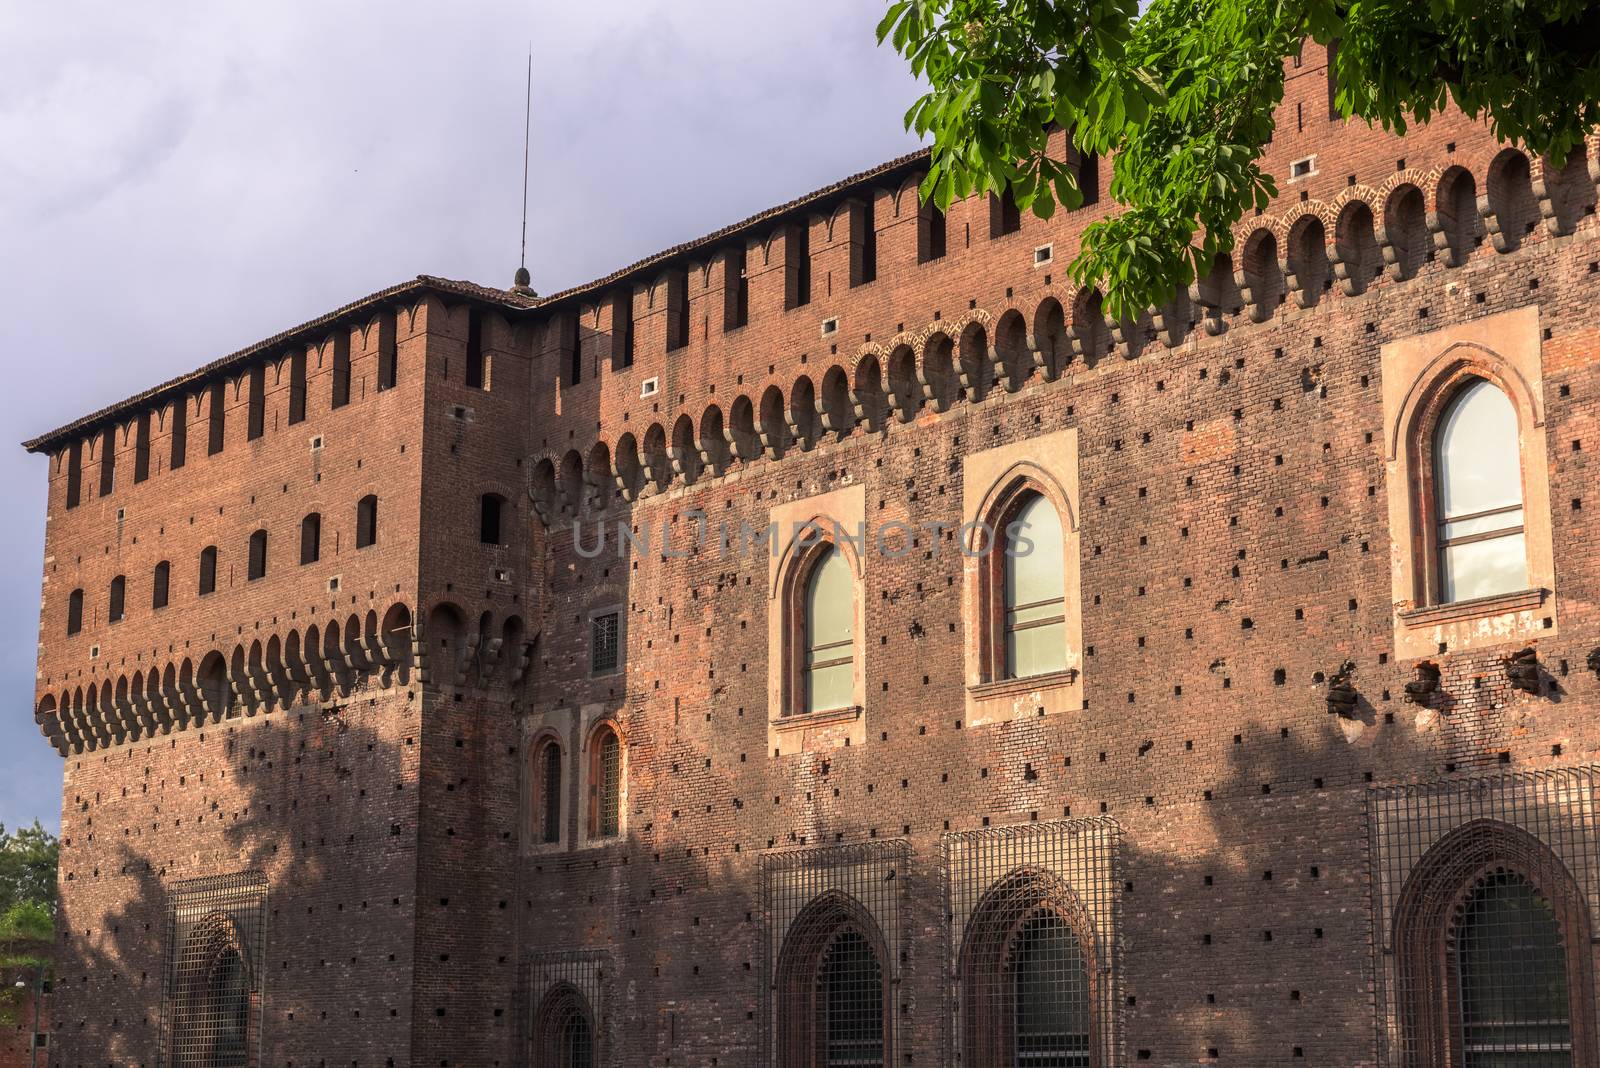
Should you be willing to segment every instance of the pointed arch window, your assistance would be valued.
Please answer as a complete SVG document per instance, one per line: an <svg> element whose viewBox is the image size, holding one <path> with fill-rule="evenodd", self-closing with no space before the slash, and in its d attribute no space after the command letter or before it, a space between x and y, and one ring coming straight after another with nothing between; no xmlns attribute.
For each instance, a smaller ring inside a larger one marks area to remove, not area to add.
<svg viewBox="0 0 1600 1068"><path fill-rule="evenodd" d="M850 707L854 699L854 582L849 563L835 546L826 545L818 548L806 580L803 613L803 653L800 682L802 700L797 710L815 712Z"/></svg>
<svg viewBox="0 0 1600 1068"><path fill-rule="evenodd" d="M1520 874L1499 870L1481 881L1467 898L1454 932L1451 967L1460 993L1463 1062L1469 1068L1527 1065L1550 1068L1572 1064L1572 1030L1566 959L1561 930L1553 905Z"/></svg>
<svg viewBox="0 0 1600 1068"><path fill-rule="evenodd" d="M569 984L560 984L544 996L534 1014L534 1042L535 1064L542 1068L593 1068L596 1062L596 1040L594 1023L587 1001Z"/></svg>
<svg viewBox="0 0 1600 1068"><path fill-rule="evenodd" d="M1448 603L1519 591L1527 588L1528 574L1517 412L1506 393L1483 378L1468 378L1441 411L1434 437L1434 474L1437 514L1438 601Z"/></svg>
<svg viewBox="0 0 1600 1068"><path fill-rule="evenodd" d="M624 773L623 750L619 734L613 725L605 722L591 734L588 772L589 790L588 836L593 839L615 838L621 834L623 781Z"/></svg>
<svg viewBox="0 0 1600 1068"><path fill-rule="evenodd" d="M564 757L560 743L555 738L546 738L535 751L533 796L537 840L545 844L554 844L560 842L562 807L561 803Z"/></svg>
<svg viewBox="0 0 1600 1068"><path fill-rule="evenodd" d="M881 934L871 915L854 900L834 891L815 899L793 921L779 953L774 980L777 997L777 1062L781 1068L886 1068L893 1063L893 1034L890 985L886 980L887 961Z"/></svg>

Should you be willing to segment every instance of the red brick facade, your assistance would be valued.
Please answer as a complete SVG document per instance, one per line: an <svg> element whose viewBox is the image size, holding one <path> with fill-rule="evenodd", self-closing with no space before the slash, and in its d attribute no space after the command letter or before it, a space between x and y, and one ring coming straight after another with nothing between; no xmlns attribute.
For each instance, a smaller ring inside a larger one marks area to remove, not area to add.
<svg viewBox="0 0 1600 1068"><path fill-rule="evenodd" d="M1588 529L1587 456L1600 446L1594 144L1562 169L1495 145L1480 125L1448 115L1401 138L1329 118L1325 66L1310 47L1291 77L1268 160L1281 195L1242 226L1233 262L1140 323L1108 324L1064 272L1081 231L1106 201L1044 222L977 199L953 205L941 241L913 195L923 157L911 157L566 294L544 299L427 278L386 291L29 444L51 460L37 720L65 756L60 943L51 1054L58 1065L209 1063L183 1013L185 904L205 877L262 874L210 938L243 961L236 1002L250 1065L553 1064L586 1018L595 1065L810 1064L807 950L786 935L859 926L884 971L885 1054L896 1064L987 1064L999 1056L963 930L1005 940L980 914L999 886L1032 909L1057 900L1091 961L1092 1064L1409 1064L1428 1008L1393 957L1391 922L1420 854L1473 817L1524 827L1572 872L1563 915L1595 901L1593 802L1600 537ZM1412 593L1413 544L1394 540L1394 514L1411 515L1403 412L1460 347L1519 398L1531 591L1487 604L1442 607ZM1066 512L1069 670L1020 682L991 671L992 599L962 528L1022 478ZM916 543L852 549L854 703L828 715L787 716L789 522L821 517L912 533ZM594 619L618 609L619 668L593 670ZM781 521L775 552L715 544ZM1592 1043L1595 996L1575 985L1574 1031ZM550 738L563 747L559 790L533 760ZM302 564L302 520L321 515L317 561ZM375 543L362 547L358 501L376 497ZM217 547L216 592L197 593L205 547ZM249 539L266 530L265 575L250 580ZM998 859L1006 841L1038 853L1025 872ZM185 463L172 469L174 411L185 412ZM152 608L155 567L170 561L168 605ZM220 451L208 455L211 405L225 405ZM618 522L649 548L617 558ZM109 622L110 585L121 575L125 617ZM71 591L82 590L82 629L67 634ZM546 841L543 805L559 796L556 840ZM505 502L487 542L483 495Z"/></svg>

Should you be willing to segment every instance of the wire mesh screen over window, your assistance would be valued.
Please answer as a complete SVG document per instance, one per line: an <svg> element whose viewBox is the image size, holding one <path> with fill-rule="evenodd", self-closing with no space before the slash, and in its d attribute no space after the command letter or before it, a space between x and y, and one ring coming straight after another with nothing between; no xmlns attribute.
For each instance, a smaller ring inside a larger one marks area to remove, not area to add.
<svg viewBox="0 0 1600 1068"><path fill-rule="evenodd" d="M1565 953L1553 906L1519 875L1499 870L1481 881L1469 897L1455 933L1454 967L1460 994L1465 1068L1509 1068L1514 1065L1547 1068L1571 1065L1571 1039Z"/></svg>
<svg viewBox="0 0 1600 1068"><path fill-rule="evenodd" d="M1005 595L1005 654L1007 675L1016 678L1064 670L1067 665L1064 605L1064 546L1061 519L1052 503L1035 493L1024 502L1008 526Z"/></svg>
<svg viewBox="0 0 1600 1068"><path fill-rule="evenodd" d="M818 979L817 999L825 1014L824 1030L825 1064L829 1068L856 1066L860 1068L884 1068L884 988L882 967L874 950L862 934L847 928L838 933L825 951Z"/></svg>
<svg viewBox="0 0 1600 1068"><path fill-rule="evenodd" d="M804 710L812 712L850 707L853 700L853 647L854 593L849 564L838 550L831 546L821 551L807 582L805 608Z"/></svg>
<svg viewBox="0 0 1600 1068"><path fill-rule="evenodd" d="M1461 389L1441 415L1435 439L1435 459L1438 505L1438 538L1441 601L1450 602L1519 591L1528 586L1517 414L1506 394L1490 383L1478 378Z"/></svg>
<svg viewBox="0 0 1600 1068"><path fill-rule="evenodd" d="M591 622L591 670L597 674L616 670L620 661L620 639L619 612L608 612L593 616Z"/></svg>
<svg viewBox="0 0 1600 1068"><path fill-rule="evenodd" d="M761 1033L767 1063L787 1068L886 1068L907 1059L896 1053L898 1017L894 997L902 953L902 916L908 881L905 842L872 842L767 854L761 860L764 929Z"/></svg>
<svg viewBox="0 0 1600 1068"><path fill-rule="evenodd" d="M620 832L621 790L621 751L620 740L615 731L604 727L595 738L591 789L593 796L593 810L591 834L596 837L616 837Z"/></svg>
<svg viewBox="0 0 1600 1068"><path fill-rule="evenodd" d="M562 755L561 747L553 742L547 742L541 751L539 761L541 805L540 817L542 842L555 844L560 838Z"/></svg>
<svg viewBox="0 0 1600 1068"><path fill-rule="evenodd" d="M522 1005L518 1038L527 1055L517 1057L517 1063L537 1068L600 1068L613 1062L607 1054L605 1007L606 984L611 965L606 951L578 950L555 950L535 955L519 969L518 1004Z"/></svg>
<svg viewBox="0 0 1600 1068"><path fill-rule="evenodd" d="M1109 818L988 829L945 836L944 873L950 922L951 1014L955 1063L970 1068L1104 1068L1118 1063L1120 1052L1114 940L1119 904L1116 858L1119 829Z"/></svg>
<svg viewBox="0 0 1600 1068"><path fill-rule="evenodd" d="M257 1063L261 1020L261 975L266 905L266 879L257 871L180 882L169 889L160 1064L184 1068L244 1068Z"/></svg>
<svg viewBox="0 0 1600 1068"><path fill-rule="evenodd" d="M1595 851L1597 769L1588 767L1389 788L1369 794L1368 817L1374 884L1375 956L1382 1062L1396 1068L1562 1068L1600 1063L1595 1033L1596 1013L1593 943L1597 856Z"/></svg>

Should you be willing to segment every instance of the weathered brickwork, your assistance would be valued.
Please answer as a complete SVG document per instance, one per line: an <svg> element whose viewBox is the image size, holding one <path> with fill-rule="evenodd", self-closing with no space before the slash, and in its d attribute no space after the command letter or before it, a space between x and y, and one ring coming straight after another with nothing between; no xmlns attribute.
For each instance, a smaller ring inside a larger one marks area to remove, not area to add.
<svg viewBox="0 0 1600 1068"><path fill-rule="evenodd" d="M1371 834L1422 835L1428 804L1374 808L1374 791L1400 784L1581 767L1595 761L1600 579L1586 470L1597 439L1595 145L1561 169L1494 144L1481 126L1450 114L1401 138L1328 118L1326 67L1311 47L1291 75L1269 159L1281 196L1241 228L1233 261L1138 324L1108 324L1063 270L1097 204L1007 232L1004 207L977 199L951 206L941 255L914 197L917 156L551 299L426 278L399 286L29 444L51 458L37 719L64 756L61 941L52 1039L56 1064L152 1064L184 1020L163 988L176 948L163 943L170 885L200 876L259 870L268 882L265 945L248 1037L262 1065L542 1064L542 1028L582 1005L598 1065L779 1064L790 1042L771 871L826 872L837 860L785 852L879 841L872 871L897 883L890 967L893 1064L967 1064L950 903L951 851L983 828L1075 821L1100 844L1039 861L1072 889L1103 943L1093 1064L1375 1065L1400 1048L1378 1019L1387 973L1375 963ZM1413 548L1390 537L1397 485L1384 375L1401 341L1474 326L1535 353L1522 397L1521 461L1547 483L1547 514L1527 520L1539 590L1454 616L1407 592ZM1026 472L1068 514L1070 670L1020 686L981 675L981 589L958 527L1011 470ZM715 535L814 514L825 494L869 525L910 524L916 543L853 552L855 704L831 716L792 716L782 679L793 605L766 545L722 552ZM592 671L594 616L619 609L620 667ZM187 408L187 463L170 469L174 400ZM321 514L320 559L301 565L301 519ZM211 396L228 405L222 449L207 456ZM217 591L196 594L201 550L218 546ZM1516 688L1506 658L1532 648L1537 684ZM360 548L358 501L377 497L375 543ZM249 537L267 530L266 575L249 580ZM157 561L171 560L169 606L150 607ZM126 575L125 619L107 621L114 576ZM605 782L618 779L616 835L605 835ZM1358 697L1348 715L1330 714L1330 692L1348 683ZM118 452L108 494L99 493L106 431ZM70 591L83 590L82 630L67 635ZM484 494L502 499L497 532L485 530ZM536 757L559 744L557 789ZM618 523L648 547L618 556ZM150 476L134 482L146 422ZM347 358L349 405L331 406Z"/></svg>

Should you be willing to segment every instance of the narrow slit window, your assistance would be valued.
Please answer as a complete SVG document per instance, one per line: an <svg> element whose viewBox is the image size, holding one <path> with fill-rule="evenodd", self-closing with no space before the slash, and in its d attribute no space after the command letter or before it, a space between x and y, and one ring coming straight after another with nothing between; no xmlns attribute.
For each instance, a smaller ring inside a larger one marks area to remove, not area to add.
<svg viewBox="0 0 1600 1068"><path fill-rule="evenodd" d="M225 395L226 385L221 381L212 385L209 391L208 410L208 455L214 455L222 451L225 443Z"/></svg>
<svg viewBox="0 0 1600 1068"><path fill-rule="evenodd" d="M125 576L119 575L111 581L108 597L108 622L113 623L120 622L125 616L125 604L126 582Z"/></svg>
<svg viewBox="0 0 1600 1068"><path fill-rule="evenodd" d="M497 494L484 494L480 500L480 543L496 545L502 544L502 515L505 499Z"/></svg>
<svg viewBox="0 0 1600 1068"><path fill-rule="evenodd" d="M357 515L356 548L363 548L375 544L377 536L378 510L378 498L374 495L367 495L358 502Z"/></svg>
<svg viewBox="0 0 1600 1068"><path fill-rule="evenodd" d="M318 562L320 558L320 544L321 522L320 513L310 513L303 518L301 526L300 563L304 565Z"/></svg>
<svg viewBox="0 0 1600 1068"><path fill-rule="evenodd" d="M100 449L100 465L99 496L108 496L113 492L115 485L116 457L116 428L112 427L105 430L102 434Z"/></svg>
<svg viewBox="0 0 1600 1068"><path fill-rule="evenodd" d="M152 610L165 608L169 602L170 566L169 561L161 561L155 567L152 580Z"/></svg>
<svg viewBox="0 0 1600 1068"><path fill-rule="evenodd" d="M267 531L263 529L258 529L251 534L249 541L248 566L248 580L253 581L265 577L267 570L267 556L268 538Z"/></svg>
<svg viewBox="0 0 1600 1068"><path fill-rule="evenodd" d="M134 482L139 483L148 479L150 472L150 449L151 415L150 411L140 412L135 424Z"/></svg>
<svg viewBox="0 0 1600 1068"><path fill-rule="evenodd" d="M307 383L307 355L304 348L299 348L290 356L290 381L289 408L287 422L291 425L304 421L306 417Z"/></svg>
<svg viewBox="0 0 1600 1068"><path fill-rule="evenodd" d="M265 422L265 397L266 381L264 365L256 365L250 369L248 376L249 391L247 436L250 441L263 437Z"/></svg>
<svg viewBox="0 0 1600 1068"><path fill-rule="evenodd" d="M341 331L333 337L333 353L331 383L331 407L336 409L348 405L351 395L351 371L349 347L349 335L347 331Z"/></svg>
<svg viewBox="0 0 1600 1068"><path fill-rule="evenodd" d="M485 388L485 358L483 346L481 313L475 308L469 312L465 367L465 384L470 388Z"/></svg>
<svg viewBox="0 0 1600 1068"><path fill-rule="evenodd" d="M183 467L186 463L187 441L187 426L189 398L185 395L177 397L172 406L172 420L169 468L175 470Z"/></svg>
<svg viewBox="0 0 1600 1068"><path fill-rule="evenodd" d="M66 508L76 508L81 501L82 485L83 450L81 441L75 441L69 446L67 460Z"/></svg>
<svg viewBox="0 0 1600 1068"><path fill-rule="evenodd" d="M74 589L69 596L66 626L66 633L70 636L81 632L83 621L83 589Z"/></svg>
<svg viewBox="0 0 1600 1068"><path fill-rule="evenodd" d="M391 309L380 314L378 325L378 371L377 388L380 392L395 388L398 380L397 327L397 313Z"/></svg>
<svg viewBox="0 0 1600 1068"><path fill-rule="evenodd" d="M198 593L203 596L213 593L216 588L217 556L217 548L213 546L208 546L200 553L198 583Z"/></svg>

